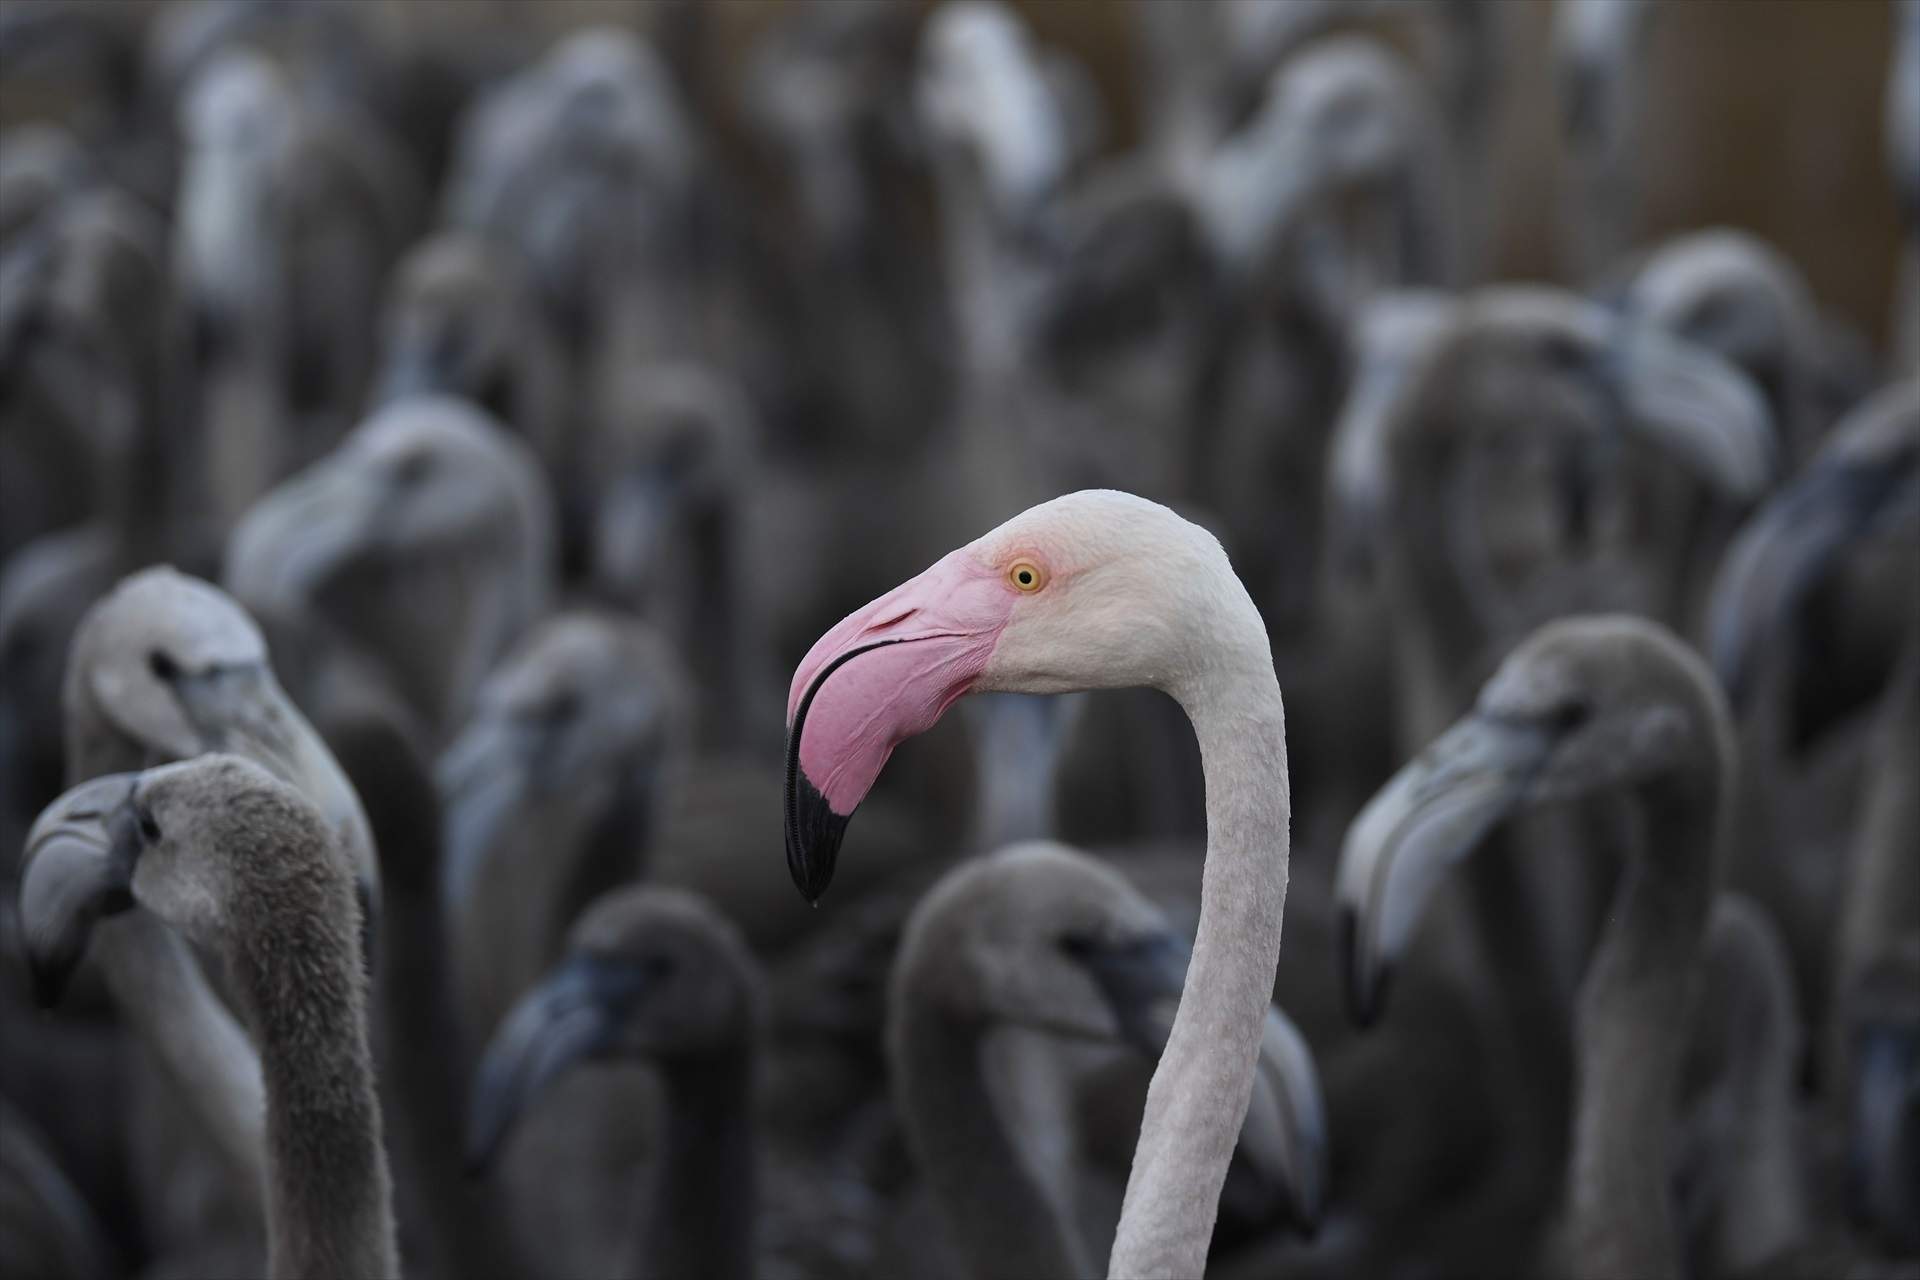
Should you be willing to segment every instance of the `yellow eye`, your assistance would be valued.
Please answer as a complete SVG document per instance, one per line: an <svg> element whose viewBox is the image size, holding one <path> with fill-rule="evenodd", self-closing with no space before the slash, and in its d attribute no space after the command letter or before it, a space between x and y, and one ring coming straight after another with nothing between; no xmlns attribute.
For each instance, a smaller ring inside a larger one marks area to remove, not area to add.
<svg viewBox="0 0 1920 1280"><path fill-rule="evenodd" d="M1040 566L1030 560L1023 559L1012 562L1007 571L1007 580L1019 591L1029 594L1038 590L1045 584L1045 575Z"/></svg>

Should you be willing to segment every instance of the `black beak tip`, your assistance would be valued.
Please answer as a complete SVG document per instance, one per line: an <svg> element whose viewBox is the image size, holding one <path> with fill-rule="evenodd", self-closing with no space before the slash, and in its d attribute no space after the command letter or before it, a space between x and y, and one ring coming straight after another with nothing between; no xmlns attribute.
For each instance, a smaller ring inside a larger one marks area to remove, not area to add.
<svg viewBox="0 0 1920 1280"><path fill-rule="evenodd" d="M801 770L791 770L788 788L787 820L785 844L788 868L797 889L810 904L817 906L832 880L842 839L851 816L838 814Z"/></svg>
<svg viewBox="0 0 1920 1280"><path fill-rule="evenodd" d="M1745 635L1735 633L1735 625L1721 621L1709 647L1710 664L1732 708L1737 712L1744 710L1750 700L1753 685L1752 664Z"/></svg>
<svg viewBox="0 0 1920 1280"><path fill-rule="evenodd" d="M1326 1221L1329 1195L1328 1176L1324 1154L1315 1164L1315 1174L1296 1193L1295 1204L1296 1230L1303 1240L1312 1241L1318 1237Z"/></svg>
<svg viewBox="0 0 1920 1280"><path fill-rule="evenodd" d="M495 1120L485 1119L470 1123L462 1155L463 1176L470 1182L477 1182L489 1177L505 1133Z"/></svg>
<svg viewBox="0 0 1920 1280"><path fill-rule="evenodd" d="M1351 908L1342 908L1338 929L1339 962L1349 1018L1356 1027L1364 1031L1374 1026L1384 1008L1386 994L1391 974L1390 967L1382 965L1371 972L1359 952L1357 916Z"/></svg>
<svg viewBox="0 0 1920 1280"><path fill-rule="evenodd" d="M29 966L31 992L35 1007L48 1012L56 1007L64 994L70 976L71 966L50 959L37 957L30 959Z"/></svg>

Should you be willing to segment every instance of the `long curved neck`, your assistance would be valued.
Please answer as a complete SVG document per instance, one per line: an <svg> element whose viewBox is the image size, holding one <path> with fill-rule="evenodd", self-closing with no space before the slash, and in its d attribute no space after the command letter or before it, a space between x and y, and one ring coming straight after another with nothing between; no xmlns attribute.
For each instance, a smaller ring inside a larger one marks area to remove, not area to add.
<svg viewBox="0 0 1920 1280"><path fill-rule="evenodd" d="M970 1277L1072 1278L1088 1274L1088 1265L1020 1150L1010 1137L988 1087L983 1060L987 1026L957 1022L911 998L898 1006L895 1040L896 1080L916 1157Z"/></svg>
<svg viewBox="0 0 1920 1280"><path fill-rule="evenodd" d="M379 968L383 1097L392 1122L394 1152L402 1181L411 1180L422 1212L434 1263L440 1273L477 1278L524 1274L487 1183L467 1176L459 1158L465 1141L466 1083L459 1070L459 1031L446 970L445 940L436 887L389 878L383 885L382 962Z"/></svg>
<svg viewBox="0 0 1920 1280"><path fill-rule="evenodd" d="M1707 965L1691 1056L1699 1060L1698 1025L1717 1016L1708 1001L1736 1012L1735 1034L1708 1042L1723 1055L1705 1098L1688 1101L1722 1122L1714 1126L1710 1176L1703 1180L1713 1203L1690 1207L1687 1244L1695 1272L1744 1276L1804 1239L1808 1230L1808 1203L1797 1101L1801 1043L1799 1011L1784 953L1777 957L1749 954L1739 939L1727 935L1716 912L1705 949L1727 953Z"/></svg>
<svg viewBox="0 0 1920 1280"><path fill-rule="evenodd" d="M265 1090L258 1056L244 1029L211 984L186 942L159 918L134 910L98 922L91 947L118 1009L152 1050L172 1089L206 1130L227 1165L235 1192L263 1218L266 1211L267 1155ZM109 773L144 768L145 750L108 732L97 720L69 718L68 784Z"/></svg>
<svg viewBox="0 0 1920 1280"><path fill-rule="evenodd" d="M366 981L353 931L341 922L355 919L350 892L343 877L328 895L297 894L259 895L260 915L241 926L236 942L244 1001L259 1044L266 1088L269 1272L277 1280L314 1276L394 1276L399 1270L388 1173L368 1039Z"/></svg>
<svg viewBox="0 0 1920 1280"><path fill-rule="evenodd" d="M1854 843L1851 872L1844 899L1834 967L1834 1000L1841 999L1888 946L1915 925L1920 912L1920 859L1913 856L1920 843L1920 707L1920 629L1899 669L1884 717L1875 730L1877 762L1866 783ZM1825 1054L1834 1079L1843 1079L1848 1051L1840 1028L1845 1020L1839 1018Z"/></svg>
<svg viewBox="0 0 1920 1280"><path fill-rule="evenodd" d="M508 584L516 572L493 543L438 551L431 562L396 567L378 582L355 581L325 590L319 610L384 671L391 674L393 687L403 691L438 743L448 739L469 712L477 684L523 628L524 613Z"/></svg>
<svg viewBox="0 0 1920 1280"><path fill-rule="evenodd" d="M692 531L694 558L699 568L693 598L689 601L684 648L697 680L709 699L708 713L700 726L701 733L717 746L736 746L743 705L741 644L736 596L735 517L730 496L697 513Z"/></svg>
<svg viewBox="0 0 1920 1280"><path fill-rule="evenodd" d="M1485 676L1486 626L1471 604L1482 596L1448 552L1456 543L1448 528L1449 491L1461 469L1466 434L1451 422L1425 419L1450 410L1426 408L1414 420L1396 424L1394 431L1411 437L1396 456L1395 500L1398 510L1386 566L1387 596L1396 615L1395 658L1402 705L1398 717L1400 755L1410 757L1440 732L1462 711Z"/></svg>
<svg viewBox="0 0 1920 1280"><path fill-rule="evenodd" d="M263 1217L267 1178L266 1102L260 1062L245 1032L213 990L185 943L158 918L136 910L99 923L92 948L118 1008L152 1049L178 1097L183 1098L225 1159L235 1191Z"/></svg>
<svg viewBox="0 0 1920 1280"><path fill-rule="evenodd" d="M752 1113L753 1054L745 1045L710 1056L670 1065L665 1070L666 1136L664 1157L656 1166L636 1273L665 1280L694 1274L719 1280L743 1280L755 1271L756 1170Z"/></svg>
<svg viewBox="0 0 1920 1280"><path fill-rule="evenodd" d="M1612 919L1583 980L1576 1026L1576 1070L1578 1088L1570 1170L1571 1224L1577 1270L1581 1275L1665 1277L1681 1273L1680 1243L1670 1201L1670 1139L1698 979L1699 953L1714 882L1719 797L1669 782L1640 792L1649 841L1659 841L1627 865L1615 900Z"/></svg>
<svg viewBox="0 0 1920 1280"><path fill-rule="evenodd" d="M379 700L334 709L322 730L353 790L359 794L381 858L382 886L375 996L375 1048L382 1109L391 1148L401 1217L416 1211L423 1230L423 1259L408 1256L409 1269L482 1280L525 1274L488 1182L468 1177L459 1156L465 1145L466 1081L458 1052L459 1028L448 982L445 926L440 904L441 813L432 778L398 704Z"/></svg>
<svg viewBox="0 0 1920 1280"><path fill-rule="evenodd" d="M1497 624L1486 608L1496 603L1485 583L1474 584L1456 554L1460 542L1450 525L1463 475L1469 470L1473 427L1449 378L1429 382L1429 403L1415 403L1412 419L1394 425L1401 438L1396 456L1394 543L1387 561L1387 597L1394 620L1392 644L1395 669L1397 755L1410 759L1468 708L1488 672L1488 657L1499 649ZM1565 1052L1566 983L1556 984L1550 886L1537 863L1516 855L1536 821L1498 830L1465 869L1461 905L1469 915L1477 978L1493 988L1521 1046L1550 1063ZM1542 1072L1534 1082L1539 1096L1515 1109L1564 1135L1565 1096L1547 1082L1564 1079L1564 1073ZM1576 884L1555 867L1560 883Z"/></svg>
<svg viewBox="0 0 1920 1280"><path fill-rule="evenodd" d="M1288 874L1290 801L1283 705L1262 629L1239 661L1193 675L1175 693L1193 723L1204 766L1208 835L1197 936L1174 1027L1152 1080L1109 1267L1111 1277L1199 1276L1204 1268L1222 1186L1248 1105L1279 954Z"/></svg>

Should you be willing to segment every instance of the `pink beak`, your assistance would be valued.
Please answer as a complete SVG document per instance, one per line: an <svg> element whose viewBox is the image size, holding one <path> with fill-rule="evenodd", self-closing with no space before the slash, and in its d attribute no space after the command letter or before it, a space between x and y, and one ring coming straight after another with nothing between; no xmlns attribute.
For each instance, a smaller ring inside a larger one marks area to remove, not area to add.
<svg viewBox="0 0 1920 1280"><path fill-rule="evenodd" d="M845 827L898 743L931 727L982 673L1008 620L1017 593L994 570L979 563L964 548L949 554L923 573L848 616L817 641L796 670L789 695L785 819L786 851L790 871L803 896L816 902L830 883Z"/></svg>

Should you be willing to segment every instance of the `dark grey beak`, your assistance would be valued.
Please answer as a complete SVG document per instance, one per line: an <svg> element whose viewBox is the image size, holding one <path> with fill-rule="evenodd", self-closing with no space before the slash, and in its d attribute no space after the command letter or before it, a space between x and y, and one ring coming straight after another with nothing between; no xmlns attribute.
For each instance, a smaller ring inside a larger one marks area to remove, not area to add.
<svg viewBox="0 0 1920 1280"><path fill-rule="evenodd" d="M1920 471L1920 448L1878 464L1863 460L1833 459L1817 463L1795 483L1772 499L1752 520L1729 551L1712 600L1708 626L1708 648L1715 669L1736 707L1751 696L1759 655L1770 637L1779 634L1847 547L1873 531Z"/></svg>
<svg viewBox="0 0 1920 1280"><path fill-rule="evenodd" d="M1324 1096L1311 1050L1295 1025L1277 1008L1268 1009L1256 1079L1237 1154L1266 1190L1282 1202L1288 1219L1309 1237L1316 1234L1324 1216L1330 1178L1330 1148Z"/></svg>
<svg viewBox="0 0 1920 1280"><path fill-rule="evenodd" d="M1683 462L1705 483L1732 502L1752 502L1762 497L1776 473L1775 428L1765 398L1745 373L1710 351L1645 324L1622 322L1612 331L1599 372L1625 413L1627 425Z"/></svg>
<svg viewBox="0 0 1920 1280"><path fill-rule="evenodd" d="M1157 1060L1171 1031L1172 1012L1179 999L1185 980L1190 948L1173 933L1153 933L1125 939L1070 938L1066 944L1069 955L1091 975L1113 1013L1124 1042Z"/></svg>
<svg viewBox="0 0 1920 1280"><path fill-rule="evenodd" d="M1852 1112L1848 1151L1848 1192L1854 1216L1870 1225L1900 1251L1920 1249L1920 1037L1914 1026L1877 1021L1857 1031L1853 1048Z"/></svg>
<svg viewBox="0 0 1920 1280"><path fill-rule="evenodd" d="M20 892L21 925L34 998L42 1009L56 1005L72 973L84 957L97 919L132 908L131 880L140 848L139 822L131 802L136 774L117 774L96 779L68 791L41 814L28 836Z"/></svg>
<svg viewBox="0 0 1920 1280"><path fill-rule="evenodd" d="M470 1174L484 1173L517 1120L553 1080L577 1062L602 1055L613 1042L626 1012L647 984L640 968L587 953L574 953L515 1005L488 1045L479 1069L469 1111L467 1163Z"/></svg>
<svg viewBox="0 0 1920 1280"><path fill-rule="evenodd" d="M1347 832L1336 877L1336 897L1340 911L1339 944L1349 1012L1357 1026L1369 1027L1383 1010L1393 964L1412 938L1427 900L1451 867L1478 847L1487 834L1521 803L1528 782L1552 746L1552 736L1540 727L1512 724L1470 713L1408 763L1369 801Z"/></svg>
<svg viewBox="0 0 1920 1280"><path fill-rule="evenodd" d="M280 686L267 662L224 663L197 670L182 670L158 651L149 658L153 673L166 687L196 734L200 750L231 752L247 757L302 791L316 804L342 842L352 863L356 893L362 909L363 941L370 941L378 929L381 899L377 853L359 795L322 738Z"/></svg>
<svg viewBox="0 0 1920 1280"><path fill-rule="evenodd" d="M431 339L416 339L404 342L393 352L382 371L373 403L383 405L415 395L444 391L458 395L461 391L454 367L455 359L451 344L440 334Z"/></svg>
<svg viewBox="0 0 1920 1280"><path fill-rule="evenodd" d="M223 579L231 591L251 607L281 610L298 617L309 601L346 569L361 560L382 534L390 508L386 493L370 483L356 461L334 453L278 485L251 507L229 537Z"/></svg>

